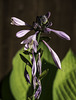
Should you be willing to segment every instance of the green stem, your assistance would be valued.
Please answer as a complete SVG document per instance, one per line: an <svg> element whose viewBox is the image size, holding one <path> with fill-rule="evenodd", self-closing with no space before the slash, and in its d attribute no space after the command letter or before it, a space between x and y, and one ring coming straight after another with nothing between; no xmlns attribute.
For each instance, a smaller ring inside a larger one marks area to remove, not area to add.
<svg viewBox="0 0 76 100"><path fill-rule="evenodd" d="M37 36L37 39L38 43L39 43L41 32L39 32Z"/></svg>

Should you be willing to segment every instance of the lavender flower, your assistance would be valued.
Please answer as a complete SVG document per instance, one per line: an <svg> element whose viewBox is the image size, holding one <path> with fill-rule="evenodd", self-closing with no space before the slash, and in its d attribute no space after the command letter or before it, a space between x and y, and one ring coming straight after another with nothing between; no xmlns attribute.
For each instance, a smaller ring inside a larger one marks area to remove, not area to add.
<svg viewBox="0 0 76 100"><path fill-rule="evenodd" d="M61 69L61 65L59 57L57 55L51 47L43 40L44 43L48 48L50 52L55 63L58 68Z"/></svg>
<svg viewBox="0 0 76 100"><path fill-rule="evenodd" d="M31 29L27 30L22 30L16 33L16 36L19 38L23 37L25 35L32 30L32 27L32 26L19 19L15 17L12 17L11 20L12 22L11 23L12 25L21 26L27 26L31 28Z"/></svg>
<svg viewBox="0 0 76 100"><path fill-rule="evenodd" d="M45 28L44 32L47 33L53 32L60 37L67 40L70 40L70 38L66 33L62 31L54 30L49 28Z"/></svg>
<svg viewBox="0 0 76 100"><path fill-rule="evenodd" d="M26 26L27 24L23 21L15 17L12 17L11 20L12 22L11 23L12 25L21 26Z"/></svg>
<svg viewBox="0 0 76 100"><path fill-rule="evenodd" d="M56 30L50 28L48 28L52 26L52 22L49 22L49 17L50 19L51 13L49 12L46 14L41 16L37 16L36 19L35 23L34 21L32 25L30 25L19 19L15 17L13 17L11 18L12 22L11 23L12 25L21 26L27 26L30 28L27 30L22 30L16 33L16 37L20 38L24 36L29 32L32 30L36 31L35 32L34 34L30 36L26 39L21 42L21 44L22 44L26 45L24 46L24 50L26 50L30 52L31 52L32 55L29 54L32 64L32 75L33 85L35 92L34 97L36 98L34 99L39 99L41 94L42 88L40 79L36 76L36 72L38 76L42 74L42 70L41 66L42 68L40 53L41 55L41 52L37 52L37 50L39 42L40 37L39 37L42 32L47 33L47 34L51 32L53 32L60 37L66 40L70 40L70 38L65 32ZM61 65L60 60L58 56L52 48L43 40L42 40L43 42L48 48L57 67L57 68L61 69ZM26 69L26 66L25 69L24 75L27 82L30 83L30 78L28 73ZM38 56L35 55L38 54Z"/></svg>
<svg viewBox="0 0 76 100"><path fill-rule="evenodd" d="M33 22L33 25L30 25L19 19L15 17L13 17L11 18L12 22L11 23L12 25L21 26L27 26L32 29L26 30L22 30L16 33L16 36L19 38L23 37L25 35L32 30L36 30L34 31L38 32L36 31L41 32L39 31L47 33L53 32L58 35L58 36L67 40L70 40L70 38L67 34L62 31L60 31L48 28L48 27L52 26L52 22L49 22L48 20L51 14L49 11L46 15L41 16L37 16L36 21L37 22Z"/></svg>
<svg viewBox="0 0 76 100"><path fill-rule="evenodd" d="M34 95L35 99L39 99L41 94L42 89L41 84L41 83L38 79L38 83L37 81L39 87L38 88Z"/></svg>
<svg viewBox="0 0 76 100"><path fill-rule="evenodd" d="M37 77L35 76L37 75L33 76L33 83L34 91L36 89L37 81Z"/></svg>
<svg viewBox="0 0 76 100"><path fill-rule="evenodd" d="M33 77L33 82L34 89L35 91L37 85L38 87L34 95L35 99L39 99L39 98L41 94L42 88L40 80L38 80L36 76Z"/></svg>
<svg viewBox="0 0 76 100"><path fill-rule="evenodd" d="M36 51L37 53L37 49L38 43L36 39L36 37L37 33L36 35L37 31L35 34L30 36L26 39L21 42L21 44L25 44L24 50L31 49L29 50L33 49L35 53Z"/></svg>
<svg viewBox="0 0 76 100"><path fill-rule="evenodd" d="M37 69L36 66L36 62L35 57L33 52L33 60L32 71L32 76L34 77L36 74Z"/></svg>
<svg viewBox="0 0 76 100"><path fill-rule="evenodd" d="M38 59L37 66L39 74L40 76L42 71L41 68L41 62L40 53L38 53Z"/></svg>
<svg viewBox="0 0 76 100"><path fill-rule="evenodd" d="M16 37L20 38L27 34L29 32L30 32L31 29L27 30L22 30L16 33Z"/></svg>

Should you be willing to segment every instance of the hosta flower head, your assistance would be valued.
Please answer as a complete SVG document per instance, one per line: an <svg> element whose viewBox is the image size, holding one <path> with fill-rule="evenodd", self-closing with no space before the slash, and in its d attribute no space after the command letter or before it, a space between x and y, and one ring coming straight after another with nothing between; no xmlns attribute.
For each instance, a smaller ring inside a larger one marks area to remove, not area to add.
<svg viewBox="0 0 76 100"><path fill-rule="evenodd" d="M48 20L51 14L49 11L47 14L41 16L37 16L36 19L35 23L34 21L32 25L30 25L19 19L15 17L13 17L11 18L12 22L11 23L12 25L21 26L28 26L29 28L29 30L22 30L16 33L16 35L18 38L22 37L32 30L38 31L41 32L39 31L47 33L53 32L58 35L58 36L67 40L70 40L70 38L65 32L52 29L48 28L51 26L52 26L52 22L48 22L50 21Z"/></svg>
<svg viewBox="0 0 76 100"><path fill-rule="evenodd" d="M30 57L32 65L31 64L32 70L32 79L34 90L35 91L33 96L34 96L35 99L39 99L42 91L42 88L40 79L38 77L42 75L42 65L41 58L41 54L40 50L38 53L38 46L40 41L39 41L41 37L42 36L40 36L43 31L44 35L46 33L47 35L51 33L52 32L53 32L58 36L66 40L70 40L70 38L66 33L62 31L56 30L49 28L52 26L52 22L49 22L49 17L50 19L51 13L50 12L46 13L47 14L41 16L37 16L35 21L33 21L32 25L30 25L23 21L15 17L13 17L11 18L12 22L11 23L12 25L21 26L26 26L30 28L26 30L22 30L16 33L16 37L20 38L24 36L29 32L31 32L31 30L34 30L34 34L29 36L29 37L21 42L21 44L24 44L24 49L26 52L26 49ZM58 69L61 69L61 64L60 60L58 56L55 52L46 42L47 41L42 40L45 45L46 45L50 52L54 62ZM30 78L27 70L25 66L25 68L24 75L27 82L30 83Z"/></svg>

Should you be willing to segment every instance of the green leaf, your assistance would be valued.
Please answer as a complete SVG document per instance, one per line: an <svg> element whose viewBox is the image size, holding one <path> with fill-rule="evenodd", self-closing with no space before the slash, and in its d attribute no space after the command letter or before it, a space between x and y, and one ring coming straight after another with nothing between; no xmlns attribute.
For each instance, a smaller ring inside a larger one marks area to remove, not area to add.
<svg viewBox="0 0 76 100"><path fill-rule="evenodd" d="M22 59L26 58L28 62L29 61L31 63L29 55L22 53L23 51L23 49L19 50L21 51L18 51L13 60L13 68L10 78L10 85L11 91L15 99L16 100L27 100L27 98L32 96L33 92L32 82L33 81L31 81L31 84L31 85L27 83L25 78L24 75L24 71L26 62L25 60L21 60L20 54L22 55ZM50 53L48 49L44 44L42 41L39 45L38 50L41 48L42 51L43 49L43 53L41 57L42 63L42 71L46 70L45 74L46 72L47 74L42 81L42 93L39 100L51 100L52 96L52 90L53 82L55 75L56 70L57 70L56 66L54 66L54 62L53 61ZM26 67L28 71L30 77L30 81L31 79L32 80L32 77L31 72L31 68L28 64ZM47 72L49 68L49 70L48 74ZM42 75L44 76L44 74ZM41 77L42 79L42 76Z"/></svg>
<svg viewBox="0 0 76 100"><path fill-rule="evenodd" d="M37 36L37 40L39 44L40 38L40 36L41 32L39 32Z"/></svg>
<svg viewBox="0 0 76 100"><path fill-rule="evenodd" d="M32 65L29 60L28 60L21 54L20 53L20 57L22 60L24 62L32 68Z"/></svg>
<svg viewBox="0 0 76 100"><path fill-rule="evenodd" d="M75 57L73 53L70 49L69 51L64 59L63 58L62 65L62 69L65 71L58 70L56 76L55 81L54 79L53 90L53 100L76 100L76 55Z"/></svg>
<svg viewBox="0 0 76 100"><path fill-rule="evenodd" d="M13 60L13 68L10 78L10 87L13 94L16 100L25 100L27 97L27 92L30 87L30 84L27 83L25 77L24 78L24 73L25 65L26 65L24 61L23 63L23 59L22 61L21 58L19 54L20 54L24 51L23 50L22 48L16 55ZM31 69L29 65L26 66L28 71L30 77L30 81L32 78L31 73ZM24 54L25 57L26 55L26 57L30 62L30 60L29 56Z"/></svg>

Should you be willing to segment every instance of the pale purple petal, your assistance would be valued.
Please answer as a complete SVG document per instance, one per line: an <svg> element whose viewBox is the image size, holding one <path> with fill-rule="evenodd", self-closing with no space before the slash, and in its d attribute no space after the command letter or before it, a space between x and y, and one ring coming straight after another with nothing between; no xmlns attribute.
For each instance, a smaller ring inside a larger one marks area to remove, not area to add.
<svg viewBox="0 0 76 100"><path fill-rule="evenodd" d="M40 31L36 31L35 33L36 37L37 35L39 32Z"/></svg>
<svg viewBox="0 0 76 100"><path fill-rule="evenodd" d="M55 63L58 68L61 69L61 64L60 60L58 56L50 46L43 40L44 43L48 48L50 52Z"/></svg>
<svg viewBox="0 0 76 100"><path fill-rule="evenodd" d="M37 50L38 43L36 39L34 42L33 40L33 49L36 54Z"/></svg>
<svg viewBox="0 0 76 100"><path fill-rule="evenodd" d="M25 22L15 17L12 17L11 20L12 20L11 24L14 25L21 26L25 26L27 24Z"/></svg>
<svg viewBox="0 0 76 100"><path fill-rule="evenodd" d="M26 44L31 43L33 36L32 34L31 36L30 36L26 39L21 42L21 44Z"/></svg>
<svg viewBox="0 0 76 100"><path fill-rule="evenodd" d="M24 75L27 82L30 83L30 78L28 73L26 69L26 66L25 69Z"/></svg>
<svg viewBox="0 0 76 100"><path fill-rule="evenodd" d="M26 50L30 47L29 46L28 44L25 44L24 50Z"/></svg>
<svg viewBox="0 0 76 100"><path fill-rule="evenodd" d="M36 39L36 34L32 35L32 40L35 41Z"/></svg>
<svg viewBox="0 0 76 100"><path fill-rule="evenodd" d="M35 97L35 99L39 99L41 94L42 89L41 84L42 83L38 82L39 87L38 88L34 95Z"/></svg>
<svg viewBox="0 0 76 100"><path fill-rule="evenodd" d="M33 86L35 90L36 88L36 86L37 82L36 84L37 80L37 77L35 75L33 78Z"/></svg>
<svg viewBox="0 0 76 100"><path fill-rule="evenodd" d="M70 40L70 38L65 32L61 31L55 30L48 28L45 29L46 34L47 32L51 32L52 31L53 32L60 37L67 40Z"/></svg>
<svg viewBox="0 0 76 100"><path fill-rule="evenodd" d="M49 11L46 15L47 19L48 18L52 15L51 14Z"/></svg>
<svg viewBox="0 0 76 100"><path fill-rule="evenodd" d="M32 76L34 77L36 74L36 70L37 70L36 66L36 62L35 57L33 52L33 60L32 71Z"/></svg>
<svg viewBox="0 0 76 100"><path fill-rule="evenodd" d="M41 75L42 70L41 69L41 62L40 53L38 53L38 59L37 66L39 74Z"/></svg>
<svg viewBox="0 0 76 100"><path fill-rule="evenodd" d="M16 33L16 37L20 38L27 34L27 33L31 31L29 30L22 30Z"/></svg>
<svg viewBox="0 0 76 100"><path fill-rule="evenodd" d="M37 31L33 36L32 38L33 42L33 49L36 54L37 50L38 43L36 39L36 37L39 31Z"/></svg>

